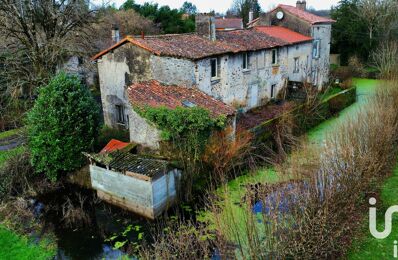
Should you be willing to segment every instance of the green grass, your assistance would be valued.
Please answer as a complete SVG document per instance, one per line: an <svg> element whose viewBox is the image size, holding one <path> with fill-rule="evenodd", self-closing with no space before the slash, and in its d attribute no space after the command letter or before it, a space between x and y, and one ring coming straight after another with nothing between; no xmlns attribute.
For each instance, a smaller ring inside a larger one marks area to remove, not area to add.
<svg viewBox="0 0 398 260"><path fill-rule="evenodd" d="M393 259L393 244L395 240L398 240L398 216L394 215L393 220L393 228L390 236L383 240L375 239L370 233L368 226L369 225L368 218L364 218L364 230L363 232L364 236L357 240L356 239L348 255L348 259L356 260L367 259ZM384 213L386 208L394 205L398 205L398 163L392 175L383 185L380 196L382 205L378 204L380 209L377 220L377 226L380 231L384 229Z"/></svg>
<svg viewBox="0 0 398 260"><path fill-rule="evenodd" d="M23 147L18 147L16 148L11 150L5 151L0 151L0 167L11 157L15 155L23 153L24 149ZM21 129L16 129L12 130L3 132L0 133L0 141L3 139L9 138L9 137L17 135L21 133Z"/></svg>
<svg viewBox="0 0 398 260"><path fill-rule="evenodd" d="M254 172L252 172L233 180L224 186L218 189L219 194L223 195L224 200L220 206L222 210L220 217L222 219L221 223L224 223L228 227L234 226L235 228L234 234L227 234L227 236L233 240L234 235L239 234L241 235L246 233L245 224L245 215L248 209L240 205L242 198L246 192L246 185L258 183L267 183L269 184L282 182L290 180L291 176L284 176L278 173L272 168L264 168ZM334 127L340 123L342 123L347 120L358 112L358 108L366 101L366 97L374 93L379 82L375 80L361 79L355 79L354 82L357 86L357 90L358 98L357 102L352 105L341 112L338 117L332 118L326 121L308 132L308 138L311 143L322 143L329 131L333 131ZM203 217L214 221L214 216L212 216L210 212L205 212Z"/></svg>
<svg viewBox="0 0 398 260"><path fill-rule="evenodd" d="M15 129L13 130L6 131L4 132L0 132L0 140L16 135L17 135L22 131L19 129Z"/></svg>
<svg viewBox="0 0 398 260"><path fill-rule="evenodd" d="M52 259L55 254L55 249L50 245L46 245L45 241L39 245L35 245L29 242L26 237L19 236L0 225L0 259L14 260L33 260Z"/></svg>
<svg viewBox="0 0 398 260"><path fill-rule="evenodd" d="M328 98L341 92L342 90L344 90L339 87L333 87L329 88L326 92L322 94L321 98L322 100L326 100Z"/></svg>
<svg viewBox="0 0 398 260"><path fill-rule="evenodd" d="M21 146L21 147L16 148L11 150L5 151L0 151L0 167L11 157L16 155L21 154L23 153L25 148Z"/></svg>
<svg viewBox="0 0 398 260"><path fill-rule="evenodd" d="M350 118L354 117L357 113L359 108L367 102L367 98L371 95L374 94L380 81L368 79L354 79L353 83L357 86L357 102L350 106L340 112L338 116L325 121L319 125L308 132L308 137L311 142L315 142L319 143L325 140L327 134L333 131L336 127L342 123L346 122Z"/></svg>

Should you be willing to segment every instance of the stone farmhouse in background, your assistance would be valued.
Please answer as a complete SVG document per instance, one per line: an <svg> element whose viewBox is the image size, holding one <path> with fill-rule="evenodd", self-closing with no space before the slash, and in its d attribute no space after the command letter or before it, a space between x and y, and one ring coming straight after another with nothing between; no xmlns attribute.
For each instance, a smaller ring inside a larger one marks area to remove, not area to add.
<svg viewBox="0 0 398 260"><path fill-rule="evenodd" d="M216 18L215 22L216 30L219 31L227 31L240 29L244 29L243 23L243 19L241 18L232 18L218 17L220 18Z"/></svg>
<svg viewBox="0 0 398 260"><path fill-rule="evenodd" d="M156 127L139 116L133 108L139 105L175 107L204 107L213 113L217 110L217 115L223 114L230 118L231 124L235 125L235 109L246 111L266 104L277 97L279 92L285 88L298 86L304 82L312 83L316 87L321 88L328 80L332 20L305 12L305 2L298 2L296 7L281 5L250 22L247 29L227 30L216 30L216 19L210 15L201 14L196 17L196 32L188 34L145 36L128 36L111 47L96 55L93 59L97 60L102 101L105 122L107 126L129 128L131 141L155 149L159 148L160 136Z"/></svg>

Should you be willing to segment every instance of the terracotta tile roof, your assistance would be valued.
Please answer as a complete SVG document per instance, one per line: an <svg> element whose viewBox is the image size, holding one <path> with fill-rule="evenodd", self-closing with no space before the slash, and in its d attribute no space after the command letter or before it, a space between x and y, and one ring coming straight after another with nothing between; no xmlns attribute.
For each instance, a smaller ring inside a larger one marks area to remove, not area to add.
<svg viewBox="0 0 398 260"><path fill-rule="evenodd" d="M182 86L169 86L163 85L157 81L154 80L150 81L132 84L128 89L128 96L133 106L142 106L159 107L164 106L173 109L177 107L188 107L192 105L200 107L209 110L212 116L229 115L235 114L235 109L212 97L194 88L190 88Z"/></svg>
<svg viewBox="0 0 398 260"><path fill-rule="evenodd" d="M291 44L293 44L310 41L314 40L312 38L299 33L293 31L287 28L279 26L257 26L252 28L255 30L264 33L272 37L280 39Z"/></svg>
<svg viewBox="0 0 398 260"><path fill-rule="evenodd" d="M235 53L249 51L253 51L287 45L287 43L280 39L274 38L263 33L252 30L236 30L234 31L219 31L217 34L217 41L224 43L227 47L228 45L231 51Z"/></svg>
<svg viewBox="0 0 398 260"><path fill-rule="evenodd" d="M275 8L268 12L272 12L279 8L304 20L312 24L325 23L332 23L336 21L329 18L323 17L321 17L313 14L309 12L305 11L293 6L280 4Z"/></svg>
<svg viewBox="0 0 398 260"><path fill-rule="evenodd" d="M114 139L113 139L101 150L100 154L103 154L113 152L125 148L131 144L123 142L122 142L118 140Z"/></svg>
<svg viewBox="0 0 398 260"><path fill-rule="evenodd" d="M260 17L257 18L252 21L248 23L247 22L247 27L250 27L256 23L260 20Z"/></svg>
<svg viewBox="0 0 398 260"><path fill-rule="evenodd" d="M95 60L99 58L122 45L129 43L133 44L160 56L165 56L190 59L195 60L218 55L230 53L234 53L248 51L253 51L261 49L273 48L279 46L289 45L290 44L280 39L277 39L259 32L251 30L236 30L232 31L217 31L217 40L213 41L195 34L158 35L156 36L146 36L145 38L128 36L118 43L94 56L92 59Z"/></svg>
<svg viewBox="0 0 398 260"><path fill-rule="evenodd" d="M168 35L146 36L144 38L128 36L118 43L106 50L98 54L92 58L94 60L99 58L108 52L118 47L127 43L131 43L160 56L167 56L191 59L195 60L207 57L226 53L230 51L227 46L216 41L214 42L195 34L177 34L173 35Z"/></svg>
<svg viewBox="0 0 398 260"><path fill-rule="evenodd" d="M232 29L230 28L239 29L243 29L243 19L239 18L217 18L215 21L216 29Z"/></svg>

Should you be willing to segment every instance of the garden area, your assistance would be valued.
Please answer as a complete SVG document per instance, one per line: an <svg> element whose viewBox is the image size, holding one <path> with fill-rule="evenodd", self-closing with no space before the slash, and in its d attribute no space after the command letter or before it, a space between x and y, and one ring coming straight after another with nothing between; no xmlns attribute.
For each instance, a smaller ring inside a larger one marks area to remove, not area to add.
<svg viewBox="0 0 398 260"><path fill-rule="evenodd" d="M217 256L217 252L209 251L209 243L216 245L220 252L233 255L245 255L253 249L249 237L254 235L247 231L262 224L276 206L265 206L259 202L262 196L273 196L282 190L291 194L308 178L289 170L299 165L290 165L295 161L305 160L310 166L315 152L307 146L322 146L329 135L359 113L368 98L376 93L376 87L380 82L375 80L357 79L354 82L357 92L332 90L321 97L321 103L327 104L328 112L318 119L324 121L320 124L316 121L307 123L318 125L301 135L300 139L305 140L286 150L287 157L277 163L270 161L263 163L254 158L258 152L248 149L251 138L257 138L253 134L237 135L237 142L221 141L228 140L228 132L218 134L210 138L204 149L204 157L197 157L209 165L213 165L211 182L195 182L198 172L189 181L194 183L191 195L195 198L194 202L185 202L172 209L157 221L151 222L99 201L93 191L69 183L68 179L57 174L63 171L55 170L53 174L47 167L48 179L61 178L55 182L43 182L37 187L37 175L33 178L29 177L32 186L25 195L17 193L18 189L10 192L20 198L9 204L4 204L4 209L0 211L2 222L1 230L3 235L10 238L0 244L3 248L7 246L6 241L14 241L15 249L24 248L27 256L34 253L45 259L54 254L73 258L78 256L123 257L130 255L139 255L143 257L153 254L166 259L171 251L166 238L181 244L185 238L192 252L183 251L174 253L186 258L191 254L204 254ZM2 133L0 142L7 145L18 139L18 146L2 151L3 159L3 166L10 167L9 159L17 158L26 164L24 155L26 150L22 136L25 130L15 130ZM22 221L16 216L11 216L3 213L11 207L17 207L17 201L23 205L21 209L30 212L26 218L34 225L27 227L15 225L15 221ZM93 149L99 149L112 138L125 139L129 137L125 134L102 129ZM265 120L266 124L259 124L265 129L275 131L279 122L286 123L284 116L278 113L275 119ZM342 95L350 98L351 93L356 93L357 101L352 106L340 100ZM40 237L26 233L26 227L35 234L48 225L54 227L46 231L46 236ZM203 195L203 187L210 184L218 189ZM269 231L260 228L259 241L268 235ZM170 135L171 139L188 138L180 131L180 137ZM177 238L176 230L184 230L184 234ZM23 187L23 182L14 180L17 187ZM158 117L159 111L144 111L154 115ZM237 172L231 175L226 174L225 169ZM222 239L214 234L222 230ZM264 141L264 132L260 132L260 139ZM367 248L360 243L356 248ZM192 240L192 235L201 241ZM252 215L257 219L251 223ZM342 107L349 106L336 114ZM36 131L37 127L30 130L28 126L28 131ZM155 244L146 245L148 240ZM275 136L265 136L274 140ZM234 161L234 165L230 166L230 160ZM188 161L190 167L196 166ZM231 155L224 153L234 151ZM331 118L324 120L326 115ZM279 203L284 199L278 198ZM253 166L246 163L253 162ZM29 167L28 171L34 170Z"/></svg>
<svg viewBox="0 0 398 260"><path fill-rule="evenodd" d="M242 204L242 199L246 195L248 187L259 183L264 184L268 184L285 183L296 179L298 177L293 174L285 174L274 167L268 167L250 172L231 181L225 186L218 189L220 196L224 198L218 217L218 222L224 224L228 227L236 227L230 231L234 233L229 235L232 238L239 234L239 236L246 233L247 229L247 209ZM317 126L309 130L305 135L307 137L306 141L310 144L315 144L322 145L327 135L333 132L338 126L347 122L359 112L361 107L368 97L375 93L377 87L380 82L376 80L361 79L357 79L354 83L357 89L357 102L338 113L338 115L323 122ZM215 216L205 213L203 217L213 222Z"/></svg>

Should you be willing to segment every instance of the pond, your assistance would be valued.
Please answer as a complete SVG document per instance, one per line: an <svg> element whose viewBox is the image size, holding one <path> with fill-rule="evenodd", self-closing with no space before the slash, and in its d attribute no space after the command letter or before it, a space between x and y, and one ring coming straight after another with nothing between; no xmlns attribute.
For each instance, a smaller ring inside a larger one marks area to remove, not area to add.
<svg viewBox="0 0 398 260"><path fill-rule="evenodd" d="M77 186L68 184L61 189L37 197L32 199L34 206L32 209L34 213L44 224L44 228L41 233L49 232L53 232L56 236L58 248L56 259L119 259L123 256L128 256L128 253L132 254L135 246L148 236L149 237L150 229L153 223L143 218L110 205L98 200L94 191L81 188Z"/></svg>

